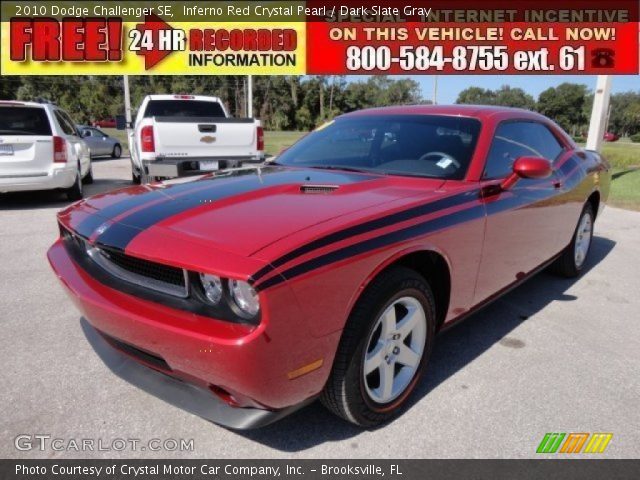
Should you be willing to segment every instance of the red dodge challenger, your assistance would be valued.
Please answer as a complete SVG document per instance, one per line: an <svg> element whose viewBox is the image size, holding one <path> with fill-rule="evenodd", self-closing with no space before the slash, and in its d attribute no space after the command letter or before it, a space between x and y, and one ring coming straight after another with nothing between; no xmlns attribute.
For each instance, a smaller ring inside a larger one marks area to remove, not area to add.
<svg viewBox="0 0 640 480"><path fill-rule="evenodd" d="M263 426L318 398L336 415L361 426L374 426L398 415L426 368L437 332L470 314L548 265L563 276L577 276L584 267L592 239L594 222L607 199L610 183L609 165L596 153L582 150L555 123L540 115L519 109L467 106L403 106L360 111L344 115L306 136L267 165L119 190L80 201L59 213L60 236L48 253L49 261L84 317L80 323L93 348L114 372L142 388L196 414L234 429Z"/></svg>

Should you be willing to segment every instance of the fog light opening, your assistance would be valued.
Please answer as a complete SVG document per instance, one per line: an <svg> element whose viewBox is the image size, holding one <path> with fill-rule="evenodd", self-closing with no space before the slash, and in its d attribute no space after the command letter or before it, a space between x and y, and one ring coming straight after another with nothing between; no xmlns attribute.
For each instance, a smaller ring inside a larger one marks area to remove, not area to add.
<svg viewBox="0 0 640 480"><path fill-rule="evenodd" d="M219 386L215 385L210 385L209 388L212 392L214 394L219 398L229 405L233 407L239 407L241 406L237 399L229 392L223 388Z"/></svg>

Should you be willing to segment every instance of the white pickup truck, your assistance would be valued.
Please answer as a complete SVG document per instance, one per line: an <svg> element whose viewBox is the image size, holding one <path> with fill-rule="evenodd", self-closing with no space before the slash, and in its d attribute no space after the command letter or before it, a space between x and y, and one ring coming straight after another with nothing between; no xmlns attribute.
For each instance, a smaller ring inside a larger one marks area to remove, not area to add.
<svg viewBox="0 0 640 480"><path fill-rule="evenodd" d="M150 95L144 98L129 133L129 145L131 156L133 181L138 184L142 178L172 178L205 173L230 168L235 168L247 163L260 163L264 161L264 134L259 120L248 118L231 118L218 97L190 95ZM120 120L117 128L124 129L125 125Z"/></svg>

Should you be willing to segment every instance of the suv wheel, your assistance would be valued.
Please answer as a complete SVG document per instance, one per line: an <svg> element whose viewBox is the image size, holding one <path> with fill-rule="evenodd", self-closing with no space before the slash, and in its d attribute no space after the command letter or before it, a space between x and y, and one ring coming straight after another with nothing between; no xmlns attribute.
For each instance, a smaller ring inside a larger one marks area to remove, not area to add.
<svg viewBox="0 0 640 480"><path fill-rule="evenodd" d="M76 175L74 183L70 188L66 189L66 194L69 200L74 201L79 200L83 198L83 192L82 179L80 165L78 163Z"/></svg>
<svg viewBox="0 0 640 480"><path fill-rule="evenodd" d="M83 182L83 183L88 184L93 184L94 180L92 166L92 165L90 162L89 170L86 176L84 177Z"/></svg>
<svg viewBox="0 0 640 480"><path fill-rule="evenodd" d="M354 424L366 427L376 426L399 414L416 385L426 366L432 348L435 331L435 303L431 289L423 277L413 270L403 267L394 267L379 275L371 284L354 307L343 333L329 379L321 396L322 403L333 413Z"/></svg>

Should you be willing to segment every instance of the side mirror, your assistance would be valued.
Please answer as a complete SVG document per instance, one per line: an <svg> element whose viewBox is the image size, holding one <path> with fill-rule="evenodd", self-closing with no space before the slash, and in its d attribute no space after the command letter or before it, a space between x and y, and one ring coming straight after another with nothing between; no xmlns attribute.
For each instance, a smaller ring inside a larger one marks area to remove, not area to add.
<svg viewBox="0 0 640 480"><path fill-rule="evenodd" d="M115 119L116 121L116 129L119 130L124 130L127 128L126 119L124 115L116 115Z"/></svg>
<svg viewBox="0 0 640 480"><path fill-rule="evenodd" d="M538 157L520 157L513 163L513 173L506 178L502 183L501 186L503 190L509 190L520 178L535 179L544 179L550 177L553 172L552 164L549 160Z"/></svg>

